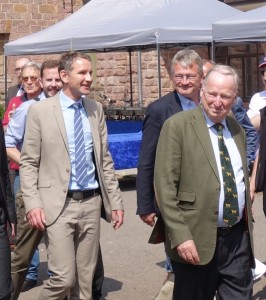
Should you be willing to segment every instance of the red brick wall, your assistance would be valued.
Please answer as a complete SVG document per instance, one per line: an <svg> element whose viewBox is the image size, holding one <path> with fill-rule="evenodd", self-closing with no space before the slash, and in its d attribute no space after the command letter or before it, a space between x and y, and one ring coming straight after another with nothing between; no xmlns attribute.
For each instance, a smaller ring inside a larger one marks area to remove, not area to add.
<svg viewBox="0 0 266 300"><path fill-rule="evenodd" d="M80 8L83 4L81 0L2 0L0 4L0 32L10 36L6 41L11 41L46 28L63 19L68 15ZM112 99L117 101L116 105L121 106L125 105L124 99L130 99L129 53L125 52L112 52L106 53L92 54L95 78L93 85L91 96L97 100L102 101L98 94L103 93ZM157 57L155 51L146 51L142 53L142 64L141 62L143 95L142 103L145 107L152 101L158 98L158 84ZM162 89L164 95L173 89L169 77L167 69L169 62L177 50L162 50L160 61ZM139 102L137 57L137 53L133 51L132 56L133 103L137 106ZM8 85L14 84L16 80L14 73L14 66L15 60L19 57L8 57L7 65ZM40 56L36 55L29 58L40 62L45 59L53 57L58 57L58 55ZM0 93L4 93L3 79L0 83Z"/></svg>

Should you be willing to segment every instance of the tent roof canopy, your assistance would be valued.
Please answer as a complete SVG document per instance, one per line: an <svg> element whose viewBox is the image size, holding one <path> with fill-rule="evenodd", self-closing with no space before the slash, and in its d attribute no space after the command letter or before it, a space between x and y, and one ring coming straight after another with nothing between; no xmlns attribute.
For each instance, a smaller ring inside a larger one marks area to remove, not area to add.
<svg viewBox="0 0 266 300"><path fill-rule="evenodd" d="M202 44L212 43L212 37L211 24L216 21L222 18L230 17L237 14L238 10L218 1L210 0L105 0L91 0L90 2L71 15L67 17L63 20L43 30L8 43L4 47L4 51L5 55L25 55L51 53L59 53L70 50L89 51L106 51L153 48L159 45L167 47L171 47L175 45Z"/></svg>
<svg viewBox="0 0 266 300"><path fill-rule="evenodd" d="M234 16L218 21L214 22L212 26L213 36L214 41L217 42L229 43L255 42L266 41L266 5L261 7L245 12L240 13Z"/></svg>

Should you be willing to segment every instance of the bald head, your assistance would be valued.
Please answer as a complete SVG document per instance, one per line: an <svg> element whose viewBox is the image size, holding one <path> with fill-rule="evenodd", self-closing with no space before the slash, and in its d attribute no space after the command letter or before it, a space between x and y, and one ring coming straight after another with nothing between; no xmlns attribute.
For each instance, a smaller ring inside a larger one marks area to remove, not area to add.
<svg viewBox="0 0 266 300"><path fill-rule="evenodd" d="M26 58L27 57L23 57L18 59L17 60L15 64L15 71L17 76L18 84L21 84L21 70L23 66L29 62L30 62L30 59Z"/></svg>

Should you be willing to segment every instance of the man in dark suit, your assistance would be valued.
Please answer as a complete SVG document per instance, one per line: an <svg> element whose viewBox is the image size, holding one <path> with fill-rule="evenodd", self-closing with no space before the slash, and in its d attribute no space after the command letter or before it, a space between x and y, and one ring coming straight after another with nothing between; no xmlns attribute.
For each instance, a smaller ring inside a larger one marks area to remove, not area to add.
<svg viewBox="0 0 266 300"><path fill-rule="evenodd" d="M15 213L15 209L11 191L10 181L9 177L7 159L2 122L0 122L0 181L0 300L9 300L10 298L13 286L12 287L11 272L11 259L9 243L9 239L7 231L7 223L11 222L11 223L15 224L16 220Z"/></svg>
<svg viewBox="0 0 266 300"><path fill-rule="evenodd" d="M200 89L203 72L202 69L202 61L199 55L193 50L189 49L185 49L178 52L173 58L171 68L172 79L175 90L159 99L148 106L143 126L143 133L138 166L137 183L137 213L143 221L149 225L153 226L157 210L154 200L154 189L153 185L154 169L154 165L156 148L161 129L165 121L174 114L183 110L194 108L198 105L200 97L199 93Z"/></svg>
<svg viewBox="0 0 266 300"><path fill-rule="evenodd" d="M203 82L201 97L201 105L195 109L177 114L166 121L161 131L157 147L154 177L156 196L161 214L165 225L166 247L167 253L171 259L175 277L173 300L213 300L216 290L220 300L231 300L235 299L248 300L252 299L253 278L251 269L254 265L253 239L252 234L253 228L250 196L249 191L249 178L246 160L246 141L244 131L234 118L227 116L236 98L238 86L238 77L235 71L229 66L216 65L208 74Z"/></svg>
<svg viewBox="0 0 266 300"><path fill-rule="evenodd" d="M137 213L140 217L142 221L151 226L154 225L156 215L158 215L158 209L155 202L153 181L154 179L154 165L156 148L161 129L166 119L183 110L194 108L199 104L201 80L203 75L202 65L202 61L200 57L194 50L189 49L185 49L180 51L173 57L171 65L171 76L175 90L159 99L148 106L143 126L143 133L140 153L139 155L138 172L136 181L137 197ZM167 257L166 266L167 273L166 280L171 276L172 271L171 265Z"/></svg>
<svg viewBox="0 0 266 300"><path fill-rule="evenodd" d="M24 92L22 85L21 76L21 70L24 65L30 61L28 58L22 57L17 60L15 64L15 70L17 78L17 84L14 85L8 88L7 92L6 103L6 107L11 99L14 97L19 96Z"/></svg>

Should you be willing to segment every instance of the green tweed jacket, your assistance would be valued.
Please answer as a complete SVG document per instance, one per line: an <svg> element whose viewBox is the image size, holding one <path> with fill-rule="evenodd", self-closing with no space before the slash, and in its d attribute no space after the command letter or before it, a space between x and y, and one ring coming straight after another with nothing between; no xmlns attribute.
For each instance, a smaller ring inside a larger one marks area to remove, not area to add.
<svg viewBox="0 0 266 300"><path fill-rule="evenodd" d="M166 251L170 258L176 261L183 262L176 251L176 247L187 240L194 240L200 259L200 264L205 265L212 259L215 250L217 234L217 223L219 200L221 185L219 178L218 170L208 130L201 106L195 109L179 113L173 116L166 121L161 132L158 144L155 165L155 187L156 195L161 214L165 225L165 233ZM252 234L253 228L250 196L249 191L249 179L247 165L245 135L244 131L235 119L228 116L226 120L230 131L239 151L242 160L244 175L244 180L246 184L246 200L244 217L247 231L249 234L251 247L252 251L251 264L254 264L253 238ZM158 225L158 232L162 226ZM157 228L155 224L155 237Z"/></svg>

